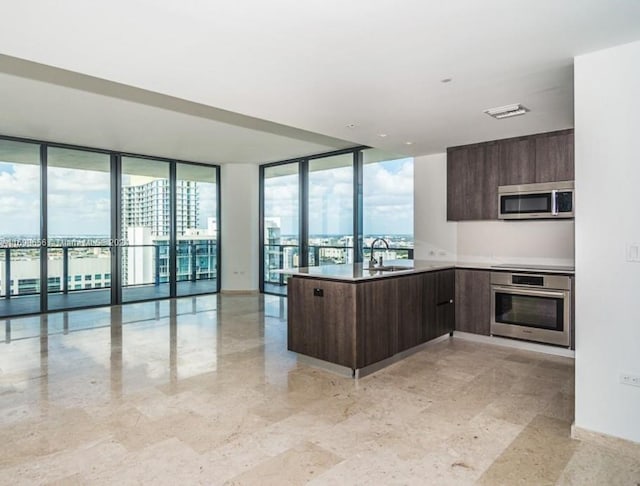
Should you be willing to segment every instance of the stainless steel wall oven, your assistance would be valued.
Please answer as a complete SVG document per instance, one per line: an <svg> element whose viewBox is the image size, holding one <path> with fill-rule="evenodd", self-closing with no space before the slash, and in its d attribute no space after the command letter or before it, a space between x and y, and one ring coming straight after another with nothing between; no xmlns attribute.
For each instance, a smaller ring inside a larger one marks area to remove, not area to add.
<svg viewBox="0 0 640 486"><path fill-rule="evenodd" d="M491 293L492 297L491 310L491 331L492 335L516 338L569 347L571 343L571 277L564 275L553 275L499 272L491 272Z"/></svg>

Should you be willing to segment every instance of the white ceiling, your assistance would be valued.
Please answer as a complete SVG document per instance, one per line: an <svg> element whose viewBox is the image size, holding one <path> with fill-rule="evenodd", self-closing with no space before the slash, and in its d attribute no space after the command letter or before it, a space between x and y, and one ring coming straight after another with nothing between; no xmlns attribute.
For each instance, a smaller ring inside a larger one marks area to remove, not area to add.
<svg viewBox="0 0 640 486"><path fill-rule="evenodd" d="M263 162L361 144L412 155L442 152L447 146L573 127L573 56L640 39L640 1L634 0L349 0L251 0L228 2L205 0L116 0L105 2L31 0L3 7L0 53L73 72L54 75L58 71L0 56L0 132L187 159L220 162ZM526 116L497 121L482 113L485 108L521 102L531 110Z"/></svg>
<svg viewBox="0 0 640 486"><path fill-rule="evenodd" d="M47 66L0 55L0 134L134 153L210 163L257 163L288 159L302 155L325 152L352 146L353 143L237 114L168 96Z"/></svg>

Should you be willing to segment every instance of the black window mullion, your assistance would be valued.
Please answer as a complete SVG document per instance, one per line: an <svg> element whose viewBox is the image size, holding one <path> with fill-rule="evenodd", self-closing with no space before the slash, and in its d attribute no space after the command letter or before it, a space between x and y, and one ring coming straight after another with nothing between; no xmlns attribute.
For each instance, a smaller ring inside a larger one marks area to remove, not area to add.
<svg viewBox="0 0 640 486"><path fill-rule="evenodd" d="M110 252L111 254L111 305L122 304L122 246L123 242L121 206L122 180L121 157L115 154L111 154L110 162L111 176L111 244Z"/></svg>
<svg viewBox="0 0 640 486"><path fill-rule="evenodd" d="M353 180L353 222L353 243L354 247L353 252L354 263L359 263L363 261L363 154L361 150L356 150L354 153Z"/></svg>
<svg viewBox="0 0 640 486"><path fill-rule="evenodd" d="M47 312L48 308L48 267L47 263L48 253L48 228L47 224L48 220L47 205L47 146L43 143L40 147L40 199L41 203L40 222L40 312Z"/></svg>
<svg viewBox="0 0 640 486"><path fill-rule="evenodd" d="M216 253L216 292L220 292L221 288L222 263L221 256L221 230L222 226L221 221L221 206L222 202L221 197L221 171L219 166L215 166L216 176Z"/></svg>
<svg viewBox="0 0 640 486"><path fill-rule="evenodd" d="M169 279L170 297L176 297L177 293L177 181L176 179L177 175L176 162L171 161L169 169L170 201L170 217L169 258L169 270L170 274Z"/></svg>
<svg viewBox="0 0 640 486"><path fill-rule="evenodd" d="M264 204L265 166L261 165L259 168L259 291L264 294L264 284L265 274L264 270L265 264L265 245L264 234L265 230L264 219Z"/></svg>
<svg viewBox="0 0 640 486"><path fill-rule="evenodd" d="M309 164L308 159L303 159L299 164L299 223L300 245L300 261L299 266L304 267L309 266L309 230L308 226L309 220L309 200L308 196L309 180Z"/></svg>

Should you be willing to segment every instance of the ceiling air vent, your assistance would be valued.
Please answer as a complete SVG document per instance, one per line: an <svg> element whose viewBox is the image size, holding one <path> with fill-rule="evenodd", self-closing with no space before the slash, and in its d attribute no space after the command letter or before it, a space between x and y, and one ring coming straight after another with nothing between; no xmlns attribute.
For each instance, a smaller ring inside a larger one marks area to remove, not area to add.
<svg viewBox="0 0 640 486"><path fill-rule="evenodd" d="M530 110L520 104L513 104L504 106L501 107L491 108L484 111L486 114L497 119L501 119L516 116L523 115Z"/></svg>

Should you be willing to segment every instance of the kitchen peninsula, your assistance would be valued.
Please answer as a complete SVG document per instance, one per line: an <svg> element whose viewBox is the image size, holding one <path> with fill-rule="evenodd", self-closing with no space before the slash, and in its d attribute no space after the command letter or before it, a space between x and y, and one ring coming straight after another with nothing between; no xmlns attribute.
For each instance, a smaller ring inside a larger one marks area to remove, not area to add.
<svg viewBox="0 0 640 486"><path fill-rule="evenodd" d="M402 357L421 344L452 332L454 328L455 265L451 263L414 260L398 260L380 269L369 269L367 264L332 265L292 269L285 271L290 277L288 281L288 349L295 352L349 369L355 377L374 371L394 360Z"/></svg>

